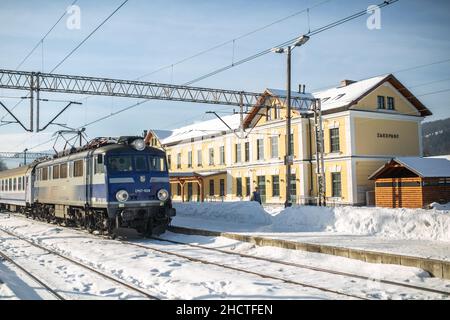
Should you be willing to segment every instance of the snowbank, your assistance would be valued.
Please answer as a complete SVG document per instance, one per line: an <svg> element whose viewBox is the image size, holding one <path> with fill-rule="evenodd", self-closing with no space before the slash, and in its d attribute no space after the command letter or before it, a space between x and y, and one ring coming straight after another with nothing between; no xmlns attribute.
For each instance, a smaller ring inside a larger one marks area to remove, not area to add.
<svg viewBox="0 0 450 320"><path fill-rule="evenodd" d="M356 235L376 236L384 238L401 239L450 241L450 211L446 210L407 209L403 208L398 209L363 207L330 207L298 206L285 209L275 208L265 210L257 202L206 202L202 203L190 202L186 203L174 203L178 217L199 219L208 222L213 222L217 229L224 231L227 223L237 226L245 227L246 232L257 231L262 231L262 225L264 232L332 232Z"/></svg>
<svg viewBox="0 0 450 320"><path fill-rule="evenodd" d="M335 220L335 216L332 208L324 207L301 206L299 207L291 207L283 210L277 215L273 217L272 231L279 232L306 232L329 231L333 231L333 227Z"/></svg>
<svg viewBox="0 0 450 320"><path fill-rule="evenodd" d="M271 223L270 215L256 202L205 202L201 203L193 202L187 202L185 203L174 203L174 207L177 211L177 216L186 217L191 217L201 219L226 222L231 223L240 223L260 225L267 225Z"/></svg>
<svg viewBox="0 0 450 320"><path fill-rule="evenodd" d="M434 202L430 204L430 208L437 210L449 210L450 212L450 202L445 204L440 204L436 202Z"/></svg>
<svg viewBox="0 0 450 320"><path fill-rule="evenodd" d="M399 209L356 207L347 207L325 208L304 206L289 208L273 217L272 231L299 232L307 232L330 231L361 235L381 236L387 238L450 241L450 212L446 211L441 211L418 209Z"/></svg>

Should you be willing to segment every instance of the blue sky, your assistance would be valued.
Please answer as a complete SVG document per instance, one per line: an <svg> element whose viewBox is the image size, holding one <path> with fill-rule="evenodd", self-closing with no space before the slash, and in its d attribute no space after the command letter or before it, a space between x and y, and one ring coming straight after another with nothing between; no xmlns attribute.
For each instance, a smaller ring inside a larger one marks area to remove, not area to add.
<svg viewBox="0 0 450 320"><path fill-rule="evenodd" d="M210 47L232 39L310 6L310 24L305 12L235 42L233 59L238 60L252 54L349 15L382 1L366 0L231 1L131 0L77 51L55 71L59 73L133 79ZM293 89L300 83L306 84L307 91L320 88L335 86L343 79L361 79L450 58L450 18L450 2L443 0L401 0L381 11L381 30L369 30L366 26L366 16L315 36L303 47L293 53ZM19 63L73 1L47 1L3 0L0 4L0 69L15 69ZM90 137L109 135L125 135L140 134L145 128L168 129L211 117L204 114L208 110L232 111L230 107L156 101L151 101L86 129ZM81 30L66 29L66 16L20 69L28 71L49 71L72 49L120 4L122 0L98 1L78 0L81 11ZM285 57L275 54L269 54L194 84L200 86L252 91L262 91L266 88L285 88ZM435 114L430 120L450 117L449 91L425 96L420 95L450 88L450 62L395 74ZM182 84L232 62L234 47L230 44L202 56L144 78L149 81ZM133 99L103 97L94 97L83 101L84 105L71 107L58 121L75 127L135 103ZM64 104L49 102L42 105L42 121L50 119ZM44 94L44 98L80 100L84 96ZM0 134L22 132L17 125L0 126ZM24 101L16 110L21 119L27 120L28 106ZM0 89L0 96L20 96L24 93ZM3 98L3 102L9 106L13 105L19 100ZM18 150L34 145L31 141L18 146ZM438 80L446 80L427 85L421 85ZM48 132L59 128L49 127Z"/></svg>

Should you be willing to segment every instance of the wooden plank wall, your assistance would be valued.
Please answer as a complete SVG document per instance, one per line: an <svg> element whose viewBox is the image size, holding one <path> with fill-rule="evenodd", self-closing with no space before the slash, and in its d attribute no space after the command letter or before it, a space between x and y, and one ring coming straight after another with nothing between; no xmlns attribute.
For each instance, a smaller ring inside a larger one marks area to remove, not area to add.
<svg viewBox="0 0 450 320"><path fill-rule="evenodd" d="M381 178L376 180L375 194L376 206L383 207L397 208L401 207L408 208L419 208L423 207L423 202L421 182L421 177L413 177L411 178ZM382 187L376 185L382 183L388 183L392 184L393 182L402 183L417 183L417 186L389 187Z"/></svg>

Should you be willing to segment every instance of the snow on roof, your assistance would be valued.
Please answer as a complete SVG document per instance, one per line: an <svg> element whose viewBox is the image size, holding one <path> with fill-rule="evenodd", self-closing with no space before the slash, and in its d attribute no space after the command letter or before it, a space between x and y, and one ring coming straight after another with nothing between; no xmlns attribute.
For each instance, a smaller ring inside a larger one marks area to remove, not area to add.
<svg viewBox="0 0 450 320"><path fill-rule="evenodd" d="M346 86L328 89L326 90L315 92L312 95L316 98L321 99L321 104L322 110L328 110L345 106L349 104L353 101L357 99L366 93L379 83L384 79L385 79L390 75L382 75L384 76L379 76L352 83Z"/></svg>
<svg viewBox="0 0 450 320"><path fill-rule="evenodd" d="M417 174L422 177L450 177L450 161L446 159L434 158L408 157L400 157L393 160L403 165Z"/></svg>
<svg viewBox="0 0 450 320"><path fill-rule="evenodd" d="M161 141L161 140L166 138L172 135L173 131L169 130L161 130L157 129L159 130L151 130L157 138Z"/></svg>
<svg viewBox="0 0 450 320"><path fill-rule="evenodd" d="M384 79L390 75L384 75L367 79L352 83L346 86L329 89L312 93L301 93L292 91L290 95L294 98L302 97L311 99L318 98L322 100L322 110L328 110L341 107L347 105L369 91ZM230 131L218 118L211 120L200 122L173 130L171 135L166 138L160 139L162 144L166 144L203 136L217 134L223 131ZM240 117L238 113L235 115L221 117L233 130L238 129L240 124ZM268 88L265 90L274 96L279 96L286 97L288 91L278 89Z"/></svg>
<svg viewBox="0 0 450 320"><path fill-rule="evenodd" d="M167 144L184 140L203 136L207 135L211 135L218 134L224 131L229 131L229 128L219 119L215 118L210 120L199 122L186 126L173 130L170 136L159 141L163 144ZM234 130L238 129L240 126L240 114L236 114L232 115L221 117L224 122Z"/></svg>

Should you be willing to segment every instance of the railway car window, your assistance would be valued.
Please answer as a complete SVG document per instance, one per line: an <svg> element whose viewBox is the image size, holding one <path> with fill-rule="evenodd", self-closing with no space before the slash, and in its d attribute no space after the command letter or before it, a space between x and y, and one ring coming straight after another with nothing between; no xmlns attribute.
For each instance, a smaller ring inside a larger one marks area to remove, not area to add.
<svg viewBox="0 0 450 320"><path fill-rule="evenodd" d="M82 177L83 175L83 160L76 160L78 161L74 161L73 166L73 176L76 177Z"/></svg>
<svg viewBox="0 0 450 320"><path fill-rule="evenodd" d="M27 176L25 179L25 183L24 187L27 188L28 188L29 181L29 177Z"/></svg>
<svg viewBox="0 0 450 320"><path fill-rule="evenodd" d="M13 191L17 191L17 178L13 178Z"/></svg>
<svg viewBox="0 0 450 320"><path fill-rule="evenodd" d="M45 168L41 168L41 180L45 181L48 180L48 167L43 167Z"/></svg>
<svg viewBox="0 0 450 320"><path fill-rule="evenodd" d="M22 191L22 177L19 177L18 180L18 191Z"/></svg>
<svg viewBox="0 0 450 320"><path fill-rule="evenodd" d="M60 166L58 165L54 165L52 171L53 169L53 179L59 179L60 177Z"/></svg>
<svg viewBox="0 0 450 320"><path fill-rule="evenodd" d="M147 162L146 156L136 156L135 159L135 170L138 171L148 171Z"/></svg>
<svg viewBox="0 0 450 320"><path fill-rule="evenodd" d="M103 156L104 155L100 154L96 156L96 161L94 163L94 172L95 174L99 174L104 173L104 165Z"/></svg>
<svg viewBox="0 0 450 320"><path fill-rule="evenodd" d="M111 171L122 172L126 172L131 171L133 170L132 165L132 161L131 156L113 156L108 159L108 167Z"/></svg>
<svg viewBox="0 0 450 320"><path fill-rule="evenodd" d="M12 191L14 189L12 188L13 186L12 178L9 178L9 182L8 191Z"/></svg>
<svg viewBox="0 0 450 320"><path fill-rule="evenodd" d="M59 172L60 174L60 178L63 179L67 178L67 163L62 163L64 164L60 164Z"/></svg>
<svg viewBox="0 0 450 320"><path fill-rule="evenodd" d="M150 155L149 160L150 171L166 171L165 162L164 158L162 157L155 156L151 156Z"/></svg>

